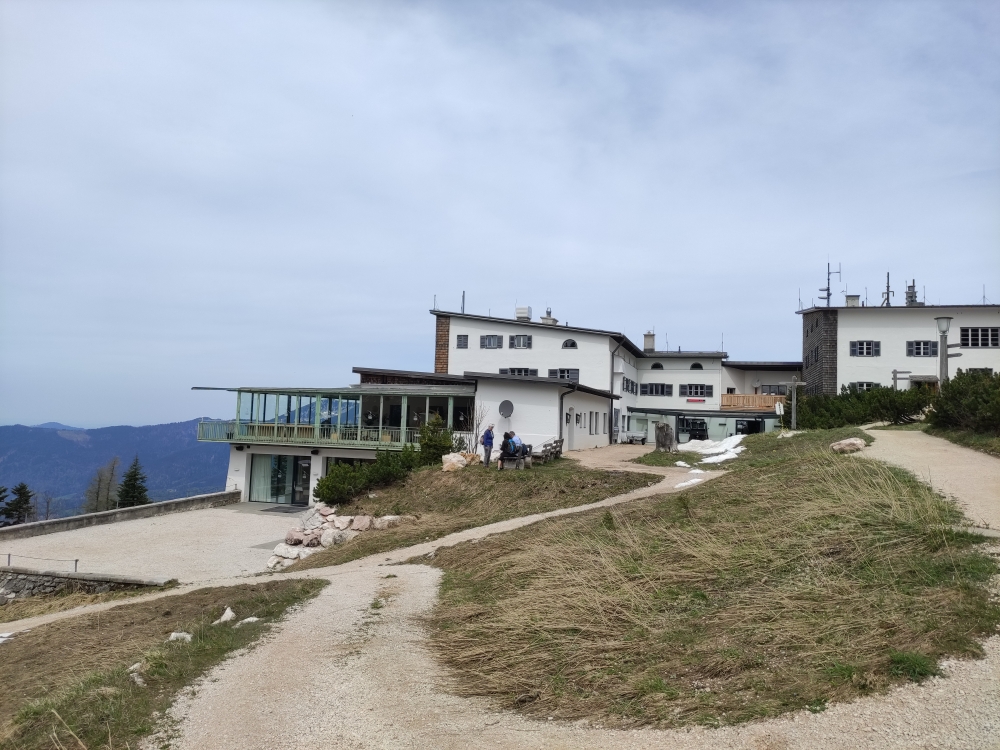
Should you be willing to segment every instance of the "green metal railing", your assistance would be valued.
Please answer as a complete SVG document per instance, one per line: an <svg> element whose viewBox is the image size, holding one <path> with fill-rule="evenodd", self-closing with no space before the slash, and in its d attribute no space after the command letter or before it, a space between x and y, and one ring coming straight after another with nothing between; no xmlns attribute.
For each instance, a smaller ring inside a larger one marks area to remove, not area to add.
<svg viewBox="0 0 1000 750"><path fill-rule="evenodd" d="M198 440L214 442L239 442L251 444L292 444L330 445L373 448L400 449L405 445L419 446L419 428L373 427L353 425L304 425L261 423L245 423L233 421L205 421L198 424ZM473 435L469 432L453 432L453 436L461 436L469 447L473 444Z"/></svg>

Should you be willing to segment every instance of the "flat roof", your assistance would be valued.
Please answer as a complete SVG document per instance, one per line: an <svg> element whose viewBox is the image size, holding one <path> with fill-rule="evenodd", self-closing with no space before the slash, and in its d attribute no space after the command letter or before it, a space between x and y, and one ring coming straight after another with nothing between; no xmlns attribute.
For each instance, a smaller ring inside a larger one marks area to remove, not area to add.
<svg viewBox="0 0 1000 750"><path fill-rule="evenodd" d="M680 350L678 351L643 351L643 356L647 358L706 358L727 359L729 355L723 351L688 351Z"/></svg>
<svg viewBox="0 0 1000 750"><path fill-rule="evenodd" d="M802 361L771 362L763 361L758 362L754 361L726 361L723 366L730 368L742 370L776 371L791 370L801 370L803 365Z"/></svg>
<svg viewBox="0 0 1000 750"><path fill-rule="evenodd" d="M832 306L828 307L824 306L814 306L802 310L796 311L796 314L802 314L826 310L915 310L938 309L993 309L1000 310L1000 305L992 304L974 304L932 305L931 304L911 306L900 304L902 305L883 306L879 305L861 306Z"/></svg>
<svg viewBox="0 0 1000 750"><path fill-rule="evenodd" d="M535 321L503 318L445 311L432 309L428 312L434 315L509 324L513 324L555 330L573 331L608 336L624 346L637 356L643 356L643 350L635 344L622 333L599 329L594 329L564 325L552 325Z"/></svg>
<svg viewBox="0 0 1000 750"><path fill-rule="evenodd" d="M504 374L473 372L464 372L465 378L480 380L500 380L539 384L545 384L568 388L572 390L612 399L620 399L621 397L610 392L583 385L575 381L564 379L535 376L524 376Z"/></svg>
<svg viewBox="0 0 1000 750"><path fill-rule="evenodd" d="M399 370L395 369L387 369L363 367L353 367L352 372L358 374L373 374L407 378L437 379L456 382L458 383L467 382L467 378L463 376L444 373Z"/></svg>

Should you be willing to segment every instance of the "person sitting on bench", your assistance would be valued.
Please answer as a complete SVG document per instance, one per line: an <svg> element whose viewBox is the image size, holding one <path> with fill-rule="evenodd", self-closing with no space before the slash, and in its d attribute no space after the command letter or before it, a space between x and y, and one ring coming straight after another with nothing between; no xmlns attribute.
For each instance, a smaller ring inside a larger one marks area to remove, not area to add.
<svg viewBox="0 0 1000 750"><path fill-rule="evenodd" d="M503 440L500 447L500 456L498 462L498 470L503 470L503 463L505 459L514 457L516 454L516 449L512 441L512 433L506 431L503 435Z"/></svg>

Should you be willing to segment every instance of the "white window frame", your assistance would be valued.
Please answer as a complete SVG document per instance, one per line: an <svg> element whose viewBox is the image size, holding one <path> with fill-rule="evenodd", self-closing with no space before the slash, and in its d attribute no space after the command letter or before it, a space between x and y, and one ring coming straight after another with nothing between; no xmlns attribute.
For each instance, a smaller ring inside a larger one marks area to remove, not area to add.
<svg viewBox="0 0 1000 750"><path fill-rule="evenodd" d="M996 348L1000 347L1000 327L962 327L960 330L960 348ZM985 339L986 343L982 343Z"/></svg>
<svg viewBox="0 0 1000 750"><path fill-rule="evenodd" d="M480 349L503 349L503 335L480 335Z"/></svg>

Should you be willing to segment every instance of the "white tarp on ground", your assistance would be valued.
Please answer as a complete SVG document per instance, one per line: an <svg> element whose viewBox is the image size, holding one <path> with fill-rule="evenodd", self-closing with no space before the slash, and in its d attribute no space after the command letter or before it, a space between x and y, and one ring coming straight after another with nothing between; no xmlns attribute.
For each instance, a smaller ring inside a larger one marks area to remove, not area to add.
<svg viewBox="0 0 1000 750"><path fill-rule="evenodd" d="M700 463L707 464L720 463L727 460L735 459L745 448L740 444L746 435L734 435L719 441L706 440L702 441L691 441L679 445L679 450L693 452L706 456Z"/></svg>

